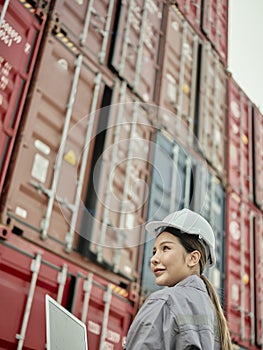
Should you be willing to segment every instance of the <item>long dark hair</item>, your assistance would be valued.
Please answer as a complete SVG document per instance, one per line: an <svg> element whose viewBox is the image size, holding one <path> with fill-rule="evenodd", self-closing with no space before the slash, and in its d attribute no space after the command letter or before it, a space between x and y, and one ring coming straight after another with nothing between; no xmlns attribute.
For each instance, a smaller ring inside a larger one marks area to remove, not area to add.
<svg viewBox="0 0 263 350"><path fill-rule="evenodd" d="M203 273L205 268L207 259L206 255L206 251L205 247L200 240L198 235L191 234L187 234L175 228L169 227L165 227L160 233L164 232L164 231L172 234L178 238L180 243L188 254L195 250L199 251L201 255L199 262L200 272L200 278L204 281L209 296L211 300L215 310L218 322L219 331L219 335L222 349L227 350L232 350L231 339L225 316L216 291L212 284L208 279Z"/></svg>

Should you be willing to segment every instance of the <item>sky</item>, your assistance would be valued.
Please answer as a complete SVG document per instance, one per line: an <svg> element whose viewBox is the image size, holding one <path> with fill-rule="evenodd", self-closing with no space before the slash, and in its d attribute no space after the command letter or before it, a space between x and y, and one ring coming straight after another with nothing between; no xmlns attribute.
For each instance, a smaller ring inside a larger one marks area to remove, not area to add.
<svg viewBox="0 0 263 350"><path fill-rule="evenodd" d="M263 0L229 0L229 25L228 48L228 70L231 72L233 77L255 105L259 107L260 110L263 114Z"/></svg>

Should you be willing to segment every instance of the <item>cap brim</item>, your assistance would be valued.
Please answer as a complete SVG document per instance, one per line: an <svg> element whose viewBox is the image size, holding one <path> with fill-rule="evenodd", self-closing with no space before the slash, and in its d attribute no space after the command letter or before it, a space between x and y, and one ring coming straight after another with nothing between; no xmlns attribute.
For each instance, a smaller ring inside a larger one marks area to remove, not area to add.
<svg viewBox="0 0 263 350"><path fill-rule="evenodd" d="M161 221L152 221L148 223L147 223L145 227L147 231L155 236L158 234L158 229L162 227L165 228L165 227L169 227L180 228L175 225L170 224L172 223Z"/></svg>

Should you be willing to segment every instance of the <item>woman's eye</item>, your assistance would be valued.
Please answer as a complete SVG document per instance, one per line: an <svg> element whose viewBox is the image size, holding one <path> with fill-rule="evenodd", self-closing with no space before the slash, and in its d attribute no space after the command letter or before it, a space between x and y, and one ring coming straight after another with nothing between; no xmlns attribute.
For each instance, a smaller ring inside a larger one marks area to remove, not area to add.
<svg viewBox="0 0 263 350"><path fill-rule="evenodd" d="M165 251L171 249L167 246L163 246L163 250Z"/></svg>

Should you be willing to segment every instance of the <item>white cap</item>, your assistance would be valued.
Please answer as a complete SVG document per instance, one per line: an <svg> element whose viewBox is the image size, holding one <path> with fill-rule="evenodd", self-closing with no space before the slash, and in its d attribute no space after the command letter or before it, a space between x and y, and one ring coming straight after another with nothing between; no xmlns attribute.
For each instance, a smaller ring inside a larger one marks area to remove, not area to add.
<svg viewBox="0 0 263 350"><path fill-rule="evenodd" d="M216 262L215 251L215 239L213 231L211 226L206 219L205 219L199 214L190 210L185 208L179 211L174 212L165 217L162 221L152 221L146 224L146 230L155 235L157 235L166 227L172 227L180 230L184 232L184 233L198 235L201 243L203 242L206 249L207 255L207 263L206 265L208 268L213 266Z"/></svg>

